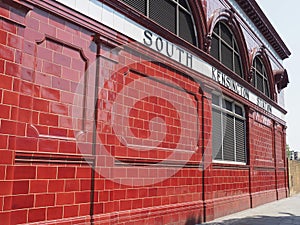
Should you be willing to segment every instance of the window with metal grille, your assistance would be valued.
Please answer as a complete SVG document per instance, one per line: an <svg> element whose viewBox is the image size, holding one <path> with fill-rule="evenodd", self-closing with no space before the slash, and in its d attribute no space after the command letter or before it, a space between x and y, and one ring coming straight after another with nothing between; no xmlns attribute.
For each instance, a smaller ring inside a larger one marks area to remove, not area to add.
<svg viewBox="0 0 300 225"><path fill-rule="evenodd" d="M246 163L246 121L245 116L244 109L242 105L225 97L215 94L213 94L212 99L212 138L213 158L215 161L219 161L241 163Z"/></svg>
<svg viewBox="0 0 300 225"><path fill-rule="evenodd" d="M254 73L252 79L252 85L261 92L265 94L266 96L270 98L270 90L268 78L267 74L266 69L260 57L258 56L256 57L255 58L253 64Z"/></svg>
<svg viewBox="0 0 300 225"><path fill-rule="evenodd" d="M159 24L163 27L192 44L197 46L195 27L194 22L188 2L185 0L121 0L125 3L141 13Z"/></svg>
<svg viewBox="0 0 300 225"><path fill-rule="evenodd" d="M215 26L213 31L212 38L211 50L211 55L218 60L223 64L241 77L243 77L243 73L240 54L238 46L234 36L231 30L222 22L218 22Z"/></svg>

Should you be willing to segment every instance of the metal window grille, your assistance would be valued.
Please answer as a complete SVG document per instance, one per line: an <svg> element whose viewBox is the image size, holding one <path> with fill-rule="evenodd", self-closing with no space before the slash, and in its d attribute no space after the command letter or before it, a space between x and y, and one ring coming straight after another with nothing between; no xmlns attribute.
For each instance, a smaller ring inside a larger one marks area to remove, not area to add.
<svg viewBox="0 0 300 225"><path fill-rule="evenodd" d="M244 110L243 106L231 100L226 97L222 97L213 93L212 100L212 137L213 159L215 160L231 162L246 163L246 122Z"/></svg>
<svg viewBox="0 0 300 225"><path fill-rule="evenodd" d="M242 67L240 54L237 43L233 34L231 30L222 22L218 22L215 26L213 31L212 38L211 50L211 55L218 60L227 67L233 71L241 77L244 77Z"/></svg>
<svg viewBox="0 0 300 225"><path fill-rule="evenodd" d="M254 71L254 75L252 79L252 85L267 96L268 97L270 97L270 88L267 73L264 65L262 61L258 55L257 57L255 57L253 64Z"/></svg>
<svg viewBox="0 0 300 225"><path fill-rule="evenodd" d="M197 37L196 32L195 25L188 2L185 0L121 0L125 3L139 12L156 22L163 27L180 37L192 44L197 46Z"/></svg>

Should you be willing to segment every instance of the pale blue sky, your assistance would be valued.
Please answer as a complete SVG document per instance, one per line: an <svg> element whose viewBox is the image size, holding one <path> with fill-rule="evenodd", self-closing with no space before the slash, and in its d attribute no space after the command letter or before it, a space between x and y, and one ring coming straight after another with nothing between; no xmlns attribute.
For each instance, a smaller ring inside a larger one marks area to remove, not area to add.
<svg viewBox="0 0 300 225"><path fill-rule="evenodd" d="M288 59L284 60L283 66L287 69L289 76L290 82L288 86L285 90L285 102L288 113L286 117L287 124L288 128L287 133L287 143L291 148L291 150L295 150L300 151L300 79L298 72L300 64L300 28L299 30L300 14L299 10L300 6L300 1L294 0L277 1L269 0L256 0L276 30L282 38L285 43L288 47L292 54Z"/></svg>

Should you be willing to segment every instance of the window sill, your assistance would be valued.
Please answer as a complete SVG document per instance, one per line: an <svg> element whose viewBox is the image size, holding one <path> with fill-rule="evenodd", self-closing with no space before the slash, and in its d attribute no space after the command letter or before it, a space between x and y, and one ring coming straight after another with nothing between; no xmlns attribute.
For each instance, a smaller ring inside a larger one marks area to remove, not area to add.
<svg viewBox="0 0 300 225"><path fill-rule="evenodd" d="M223 164L238 165L246 165L246 163L240 162L231 161L221 160L214 160L211 162L219 164Z"/></svg>
<svg viewBox="0 0 300 225"><path fill-rule="evenodd" d="M240 162L226 161L217 160L213 160L212 162L213 164L213 168L216 169L249 169L249 165L248 165L245 163Z"/></svg>

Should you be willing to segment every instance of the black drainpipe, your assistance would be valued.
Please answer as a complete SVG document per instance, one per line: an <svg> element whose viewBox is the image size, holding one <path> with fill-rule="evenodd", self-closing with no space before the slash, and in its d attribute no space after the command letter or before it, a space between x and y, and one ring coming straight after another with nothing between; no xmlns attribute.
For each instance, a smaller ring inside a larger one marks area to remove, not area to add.
<svg viewBox="0 0 300 225"><path fill-rule="evenodd" d="M202 115L202 192L203 210L203 222L206 222L206 210L205 193L205 168L206 170L205 163L205 142L204 138L205 134L204 127L205 122L204 115L204 103L206 98L204 94L204 92L202 92L202 105L201 107L202 113L201 117Z"/></svg>
<svg viewBox="0 0 300 225"><path fill-rule="evenodd" d="M95 83L95 90L94 97L95 101L94 110L94 121L93 126L92 147L92 155L93 157L91 175L91 183L90 202L90 225L94 225L94 205L95 185L95 169L96 158L97 132L98 110L98 96L99 86L100 66L100 47L101 49L100 42L100 36L99 34L95 34L93 38L93 40L96 44L97 46L96 59Z"/></svg>

